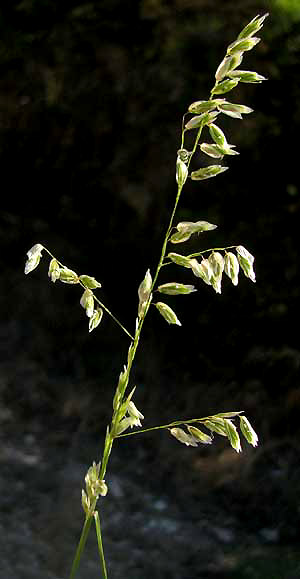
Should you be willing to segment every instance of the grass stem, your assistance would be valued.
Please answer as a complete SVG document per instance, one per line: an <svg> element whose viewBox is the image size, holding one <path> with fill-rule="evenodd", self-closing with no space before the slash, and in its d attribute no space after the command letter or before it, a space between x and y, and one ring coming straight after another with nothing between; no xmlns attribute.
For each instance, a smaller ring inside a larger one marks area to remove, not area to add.
<svg viewBox="0 0 300 579"><path fill-rule="evenodd" d="M94 516L98 546L98 548L102 569L102 571L103 579L107 579L107 574L106 565L103 547L102 540L102 535L101 530L100 519L98 511L95 511Z"/></svg>
<svg viewBox="0 0 300 579"><path fill-rule="evenodd" d="M74 559L72 565L70 576L70 579L74 579L76 573L78 569L83 551L85 547L86 542L89 532L92 521L92 516L87 516L85 522L83 526L81 535L77 548Z"/></svg>

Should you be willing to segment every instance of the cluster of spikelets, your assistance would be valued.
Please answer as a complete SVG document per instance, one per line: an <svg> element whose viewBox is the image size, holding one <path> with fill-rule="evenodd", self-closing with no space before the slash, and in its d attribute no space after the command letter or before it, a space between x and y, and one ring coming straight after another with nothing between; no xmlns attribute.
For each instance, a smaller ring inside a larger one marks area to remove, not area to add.
<svg viewBox="0 0 300 579"><path fill-rule="evenodd" d="M239 412L228 412L219 414L202 419L201 418L200 424L210 431L210 436L198 428L190 424L184 424L188 432L179 427L170 428L170 432L177 440L186 445L196 447L199 443L204 444L211 444L213 440L213 432L228 438L229 442L236 452L241 452L241 444L238 431L232 420L233 417L239 416L241 431L247 442L253 446L257 446L258 438L248 419Z"/></svg>
<svg viewBox="0 0 300 579"><path fill-rule="evenodd" d="M262 27L267 14L260 16L256 16L240 33L235 41L228 46L226 54L215 74L215 84L211 91L210 99L206 101L202 100L194 102L189 106L187 114L194 115L188 121L183 123L182 146L177 152L176 173L179 195L188 177L196 181L212 178L226 171L228 167L217 164L206 166L189 173L190 162L199 144L201 152L210 157L221 160L226 155L238 155L234 145L229 144L223 131L215 122L220 113L238 119L242 119L242 115L252 113L253 109L244 105L229 102L224 98L217 98L222 94L227 93L237 86L239 82L248 83L260 83L266 78L256 72L238 69L245 53L251 49L261 40L254 36ZM201 263L195 258L205 252L198 253L191 256L186 256L171 252L167 257L176 264L191 269L194 275L200 278L207 284L212 286L216 293L221 293L221 284L223 271L228 275L234 285L238 284L239 267L249 279L255 282L255 274L253 268L254 257L243 246L239 245L235 247L237 256L231 251L226 251L224 256L218 251L212 251L208 258L202 257ZM172 243L182 243L188 240L192 234L215 229L217 226L203 221L195 222L180 222L176 228L176 232L170 235L168 240ZM169 294L188 294L195 291L195 286L173 283L157 287L159 292ZM159 301L155 305L163 317L171 324L181 325L175 313L168 305ZM194 148L190 151L184 148L185 133L197 129ZM212 142L200 142L201 132L207 126ZM140 301L139 311L143 313L147 301L144 296ZM149 271L145 279L149 285Z"/></svg>
<svg viewBox="0 0 300 579"><path fill-rule="evenodd" d="M216 293L221 293L221 284L223 271L227 275L235 286L238 284L238 276L240 266L244 273L251 281L255 282L255 274L253 269L254 257L242 246L240 245L235 247L237 255L230 251L225 250L224 258L220 251L212 251L208 258L203 259L199 264L197 259L191 256L185 256L172 252L167 255L174 263L191 269L194 275L202 279L207 284L212 286Z"/></svg>
<svg viewBox="0 0 300 579"><path fill-rule="evenodd" d="M48 276L54 284L58 280L64 283L73 285L75 284L79 284L83 287L84 291L80 300L80 304L84 308L89 319L89 332L95 329L100 323L103 315L103 311L101 307L95 307L95 301L96 299L92 290L101 287L101 284L93 277L86 275L82 275L78 276L74 271L64 266L54 258L52 257L49 265ZM27 260L25 266L25 274L27 274L34 270L39 265L42 255L42 251L44 250L51 255L47 249L39 243L33 246L27 253Z"/></svg>
<svg viewBox="0 0 300 579"><path fill-rule="evenodd" d="M240 267L248 278L255 282L255 274L253 269L254 257L242 246L240 245L235 247L237 255L230 251L226 251L224 256L218 251L213 250L208 258L203 258L200 263L194 256L186 256L171 252L167 256L172 262L180 266L191 269L194 276L202 279L206 284L211 285L216 292L221 294L221 286L223 271L227 275L235 286L238 284L238 276ZM170 239L173 243L178 243L189 238L192 233L216 228L216 226L203 221L194 223L190 222L182 222L177 225L178 232L172 235ZM152 296L153 284L150 270L148 270L143 281L140 285L138 290L139 300L139 307L138 309L139 317L143 316L148 303L152 301ZM192 285L176 282L170 282L158 286L157 291L162 294L173 295L187 295L198 290ZM160 313L169 324L182 325L175 313L170 306L163 302L158 301L154 304Z"/></svg>
<svg viewBox="0 0 300 579"><path fill-rule="evenodd" d="M100 324L103 314L103 309L99 306L95 308L95 301L99 301L92 290L102 287L101 285L94 277L86 275L78 275L72 270L64 266L54 258L46 248L40 244L35 244L27 253L27 260L25 266L25 275L34 270L39 265L42 255L44 249L52 258L49 265L48 275L52 282L60 281L71 285L78 284L82 286L84 290L80 300L80 305L84 308L89 319L89 332L93 330ZM132 399L135 388L133 388L129 395L123 400L124 395L128 382L128 368L124 366L124 371L120 373L119 381L113 401L114 414L113 433L114 437L119 435L126 430L137 426L141 427L141 421L144 417L142 413L136 407ZM132 352L132 348L129 348L128 363Z"/></svg>
<svg viewBox="0 0 300 579"><path fill-rule="evenodd" d="M106 496L108 489L104 479L100 479L99 475L100 471L101 463L96 464L94 461L93 465L89 468L85 477L86 490L82 490L82 505L84 512L88 515L92 514L95 507L96 502L100 496Z"/></svg>
<svg viewBox="0 0 300 579"><path fill-rule="evenodd" d="M221 113L234 118L242 119L242 115L252 113L253 109L244 105L232 103L223 98L216 98L216 95L228 93L237 86L239 82L246 83L261 83L265 77L253 71L242 70L238 68L243 60L244 53L252 49L261 39L254 36L262 27L267 15L257 16L242 30L235 41L228 46L226 54L215 74L215 84L211 91L211 95L208 101L201 100L192 103L188 109L188 113L195 115L184 124L184 132L196 129L201 132L204 127L208 127L213 143L200 143L200 150L211 158L222 159L224 155L238 155L234 145L229 144L222 129L215 124L216 119ZM177 153L176 176L178 185L182 188L189 174L189 160L196 150L190 151L186 150L183 146ZM229 168L221 165L211 165L191 172L190 176L192 180L201 180L213 177L227 170ZM196 146L199 140L196 139Z"/></svg>

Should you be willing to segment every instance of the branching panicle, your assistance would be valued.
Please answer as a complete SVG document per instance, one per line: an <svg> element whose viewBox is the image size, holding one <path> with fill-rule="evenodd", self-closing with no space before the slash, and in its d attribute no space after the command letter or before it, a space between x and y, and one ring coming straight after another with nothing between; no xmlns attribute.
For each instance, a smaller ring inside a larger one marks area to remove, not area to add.
<svg viewBox="0 0 300 579"><path fill-rule="evenodd" d="M256 447L258 438L249 421L240 411L236 411L183 421L176 421L170 424L132 431L133 426L141 428L144 417L132 400L137 387L132 388L129 395L125 394L131 380L131 372L145 319L152 304L164 320L171 325L182 326L173 308L166 303L152 299L156 294L173 295L188 295L199 289L193 285L172 281L157 285L160 272L163 266L174 265L187 269L200 289L202 282L212 287L216 293L221 294L223 274L227 275L234 286L238 285L240 268L251 281L256 282L253 266L254 258L246 248L239 244L229 247L205 249L189 255L184 255L171 251L172 246L188 241L192 235L212 231L218 226L199 219L193 222L180 222L174 227L175 217L183 189L189 177L192 181L200 181L216 177L230 168L220 164L224 156L230 157L239 155L234 145L229 143L223 130L219 125L223 115L242 120L242 115L252 113L252 109L246 105L229 102L223 95L229 93L240 83L260 83L266 78L256 72L239 69L245 54L257 45L260 39L254 35L262 28L266 15L256 17L244 27L236 39L228 47L225 55L215 72L215 81L208 100L198 100L190 104L182 120L181 144L176 156L176 172L177 192L156 270L153 274L148 270L138 288L138 298L135 331L132 335L99 299L94 290L101 290L101 283L91 276L78 274L61 263L40 243L35 244L27 253L25 275L31 272L39 265L43 250L51 257L48 274L51 281L80 286L84 290L79 301L89 320L89 333L98 327L105 312L117 323L130 339L126 364L120 374L113 398L113 413L111 422L106 431L103 454L100 462L90 467L85 478L86 488L82 492L82 504L86 517L81 537L74 559L70 578L75 577L93 517L95 521L103 578L107 577L102 541L99 514L95 509L98 499L107 495L107 486L104 479L114 440L139 433L165 429L180 442L187 446L196 447L200 444L212 445L215 434L223 436L237 452L241 451L240 435L234 421L239 416L241 433L249 444ZM216 164L197 166L191 170L191 165L200 154L218 160ZM196 131L192 150L187 150L185 144L186 132L192 135ZM206 140L202 141L202 131L206 132ZM187 121L187 115L192 115Z"/></svg>

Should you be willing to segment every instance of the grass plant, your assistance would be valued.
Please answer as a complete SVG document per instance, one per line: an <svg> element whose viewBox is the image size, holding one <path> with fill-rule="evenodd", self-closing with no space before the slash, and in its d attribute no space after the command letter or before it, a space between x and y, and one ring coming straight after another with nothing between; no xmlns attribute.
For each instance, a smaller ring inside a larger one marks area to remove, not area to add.
<svg viewBox="0 0 300 579"><path fill-rule="evenodd" d="M225 56L217 68L214 83L208 100L199 100L190 104L182 119L180 148L177 152L176 167L177 191L156 269L153 274L148 269L138 288L138 304L134 330L128 330L105 305L99 297L101 290L101 283L91 276L78 274L59 261L43 244L37 243L27 253L25 274L32 272L38 265L44 251L50 258L48 276L53 283L59 282L80 287L82 291L80 303L88 318L89 333L93 331L101 324L103 315L108 315L121 328L129 342L127 358L124 366L120 373L112 399L112 419L107 427L102 457L89 468L85 477L85 487L82 491L82 503L85 519L69 577L74 579L79 566L91 526L95 524L102 576L106 579L108 575L105 559L100 521L101 502L108 493L106 480L108 463L114 444L121 443L123 437L158 430L164 430L186 446L196 447L200 444L212 444L215 434L226 437L236 452L242 451L238 426L245 440L254 447L258 444L258 438L249 421L240 410L183 420L179 420L145 429L141 428L144 417L134 402L136 387L131 385L131 373L147 315L156 309L169 325L182 326L174 310L167 303L168 295L187 295L198 290L194 285L175 281L159 284L160 270L176 263L180 274L180 268L189 269L192 281L209 284L216 293L221 294L224 273L234 285L238 285L240 271L255 283L254 256L242 245L207 249L188 255L174 251L177 245L182 244L193 236L214 230L217 225L201 220L180 222L175 225L176 213L187 180L195 181L195 187L200 187L197 182L215 177L225 172L229 168L220 163L224 158L239 155L234 145L229 143L225 134L219 125L223 115L238 119L254 111L248 106L231 102L224 97L240 83L261 83L265 78L260 74L240 68L245 53L252 49L261 40L255 35L262 27L267 14L253 18L242 30L236 39L228 46ZM197 166L199 155L203 160L202 167ZM202 140L203 132L209 140ZM193 142L189 148L186 142Z"/></svg>

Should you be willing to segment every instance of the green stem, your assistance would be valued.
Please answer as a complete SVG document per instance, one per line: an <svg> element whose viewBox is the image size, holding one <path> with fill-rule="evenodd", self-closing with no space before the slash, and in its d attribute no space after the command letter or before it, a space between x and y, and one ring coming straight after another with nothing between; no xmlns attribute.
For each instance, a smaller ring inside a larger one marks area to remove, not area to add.
<svg viewBox="0 0 300 579"><path fill-rule="evenodd" d="M166 235L163 243L162 250L159 262L154 276L152 286L152 291L154 287L156 282L165 257L167 244L169 239L170 233L172 229L175 215L180 198L182 187L178 187L178 190L175 202L169 223Z"/></svg>
<svg viewBox="0 0 300 579"><path fill-rule="evenodd" d="M70 576L70 579L74 579L76 573L79 566L79 565L83 550L84 550L86 542L92 521L92 516L87 516L84 523L80 538L75 555L72 565Z"/></svg>
<svg viewBox="0 0 300 579"><path fill-rule="evenodd" d="M178 205L180 198L182 187L178 186L178 189L172 213L170 219L166 235L163 243L162 250L159 262L153 280L152 286L152 290L153 290L161 268L163 266L163 262L165 257L167 244L168 243L170 234L172 229L175 216ZM189 167L192 158L196 150L202 131L202 127L199 128L195 141L194 146L188 161L187 166ZM182 137L182 148L184 144L184 130L183 128ZM145 315L147 314L148 308L146 308ZM150 303L150 298L148 299L149 303Z"/></svg>
<svg viewBox="0 0 300 579"><path fill-rule="evenodd" d="M95 511L94 516L98 546L98 548L102 569L103 579L107 579L107 574L106 565L103 547L102 540L102 535L101 531L100 520L98 511Z"/></svg>

